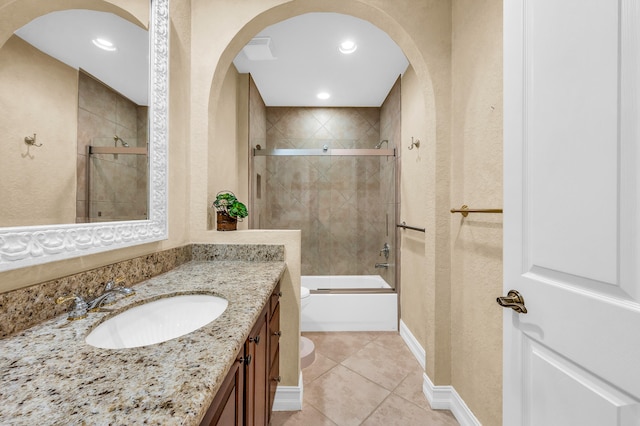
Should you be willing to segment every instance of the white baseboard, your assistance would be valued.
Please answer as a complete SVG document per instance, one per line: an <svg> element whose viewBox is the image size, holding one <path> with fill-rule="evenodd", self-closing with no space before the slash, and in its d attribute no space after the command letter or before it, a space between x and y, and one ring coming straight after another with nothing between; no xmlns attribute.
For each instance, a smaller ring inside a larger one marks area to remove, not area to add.
<svg viewBox="0 0 640 426"><path fill-rule="evenodd" d="M299 411L302 409L303 395L303 387L302 372L300 372L298 386L278 386L274 398L273 411Z"/></svg>
<svg viewBox="0 0 640 426"><path fill-rule="evenodd" d="M450 410L458 422L462 426L481 426L481 424L457 392L452 386L435 386L425 372L423 375L423 391L430 405L434 409L443 409ZM400 334L403 339L424 370L426 361L425 351L404 323L400 320Z"/></svg>
<svg viewBox="0 0 640 426"><path fill-rule="evenodd" d="M426 363L426 355L425 351L418 342L417 340L406 325L401 319L400 322L400 335L403 339L414 356L421 366L424 371L426 368L425 361Z"/></svg>
<svg viewBox="0 0 640 426"><path fill-rule="evenodd" d="M423 375L423 391L433 409L446 409L450 410L458 422L462 426L481 426L481 424L457 392L452 386L435 386L425 372Z"/></svg>

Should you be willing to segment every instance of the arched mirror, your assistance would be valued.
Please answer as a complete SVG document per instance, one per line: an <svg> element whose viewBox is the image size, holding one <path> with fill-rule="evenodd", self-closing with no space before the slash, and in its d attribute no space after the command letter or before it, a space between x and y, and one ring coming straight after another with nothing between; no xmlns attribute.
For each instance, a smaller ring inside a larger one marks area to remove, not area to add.
<svg viewBox="0 0 640 426"><path fill-rule="evenodd" d="M15 33L0 41L0 108L4 111L0 120L0 195L3 205L0 214L0 271L13 269L166 239L167 235L167 138L168 0L154 1L149 8L149 29L132 14L103 1L103 10L55 10L46 12L22 26L16 25ZM22 15L5 7L0 14Z"/></svg>

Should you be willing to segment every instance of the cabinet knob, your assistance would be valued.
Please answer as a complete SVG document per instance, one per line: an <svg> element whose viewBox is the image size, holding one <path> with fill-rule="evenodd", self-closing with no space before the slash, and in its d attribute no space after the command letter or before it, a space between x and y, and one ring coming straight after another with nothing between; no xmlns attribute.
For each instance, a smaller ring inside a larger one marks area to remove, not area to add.
<svg viewBox="0 0 640 426"><path fill-rule="evenodd" d="M278 297L282 297L283 294L282 291L279 291L277 294Z"/></svg>
<svg viewBox="0 0 640 426"><path fill-rule="evenodd" d="M252 360L252 356L250 355L245 356L247 357L240 357L238 360L238 362L243 363L248 366L251 362Z"/></svg>
<svg viewBox="0 0 640 426"><path fill-rule="evenodd" d="M249 341L254 343L256 344L259 344L260 340L260 336L255 336L257 337L251 337L250 336Z"/></svg>
<svg viewBox="0 0 640 426"><path fill-rule="evenodd" d="M281 336L282 334L282 332L281 331L280 331L273 332L273 335L276 336Z"/></svg>
<svg viewBox="0 0 640 426"><path fill-rule="evenodd" d="M276 378L275 376L272 380L276 382L280 383L282 379L281 376L277 376Z"/></svg>

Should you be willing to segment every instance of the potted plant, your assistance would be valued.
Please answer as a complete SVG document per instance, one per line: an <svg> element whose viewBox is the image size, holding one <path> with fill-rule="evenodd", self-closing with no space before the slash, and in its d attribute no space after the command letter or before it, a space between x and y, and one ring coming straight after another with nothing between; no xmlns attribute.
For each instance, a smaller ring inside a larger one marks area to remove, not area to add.
<svg viewBox="0 0 640 426"><path fill-rule="evenodd" d="M230 191L221 191L216 196L216 198L213 203L213 207L216 211L217 230L222 231L237 230L237 221L243 221L241 220L249 214L246 206L236 198L236 196Z"/></svg>

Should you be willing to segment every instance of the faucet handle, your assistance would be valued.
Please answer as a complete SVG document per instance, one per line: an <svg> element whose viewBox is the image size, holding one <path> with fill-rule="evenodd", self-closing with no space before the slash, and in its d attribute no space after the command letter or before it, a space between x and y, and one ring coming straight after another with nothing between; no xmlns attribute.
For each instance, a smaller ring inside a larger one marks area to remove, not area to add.
<svg viewBox="0 0 640 426"><path fill-rule="evenodd" d="M85 318L87 315L88 305L82 297L73 294L71 295L63 296L56 298L56 304L61 304L74 299L74 304L71 310L68 315L68 320L77 320Z"/></svg>
<svg viewBox="0 0 640 426"><path fill-rule="evenodd" d="M112 289L116 284L120 284L125 281L125 278L121 276L114 279L108 281L105 285L104 291L107 291Z"/></svg>
<svg viewBox="0 0 640 426"><path fill-rule="evenodd" d="M105 284L104 293L108 292L112 290L116 290L127 297L134 295L136 293L133 289L120 285L127 280L121 276L120 277L113 279L109 281ZM115 296L111 295L113 297L110 297L106 304L113 303Z"/></svg>
<svg viewBox="0 0 640 426"><path fill-rule="evenodd" d="M387 259L389 258L390 250L390 245L386 242L385 242L382 249L381 249L379 254L381 257L384 253L385 259Z"/></svg>

